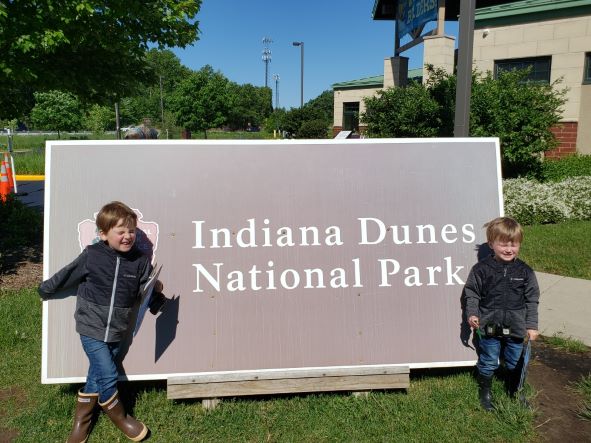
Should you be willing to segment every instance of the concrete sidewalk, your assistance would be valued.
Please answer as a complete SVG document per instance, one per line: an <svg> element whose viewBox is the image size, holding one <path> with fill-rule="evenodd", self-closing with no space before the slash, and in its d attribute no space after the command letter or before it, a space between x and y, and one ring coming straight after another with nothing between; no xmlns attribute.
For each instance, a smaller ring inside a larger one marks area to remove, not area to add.
<svg viewBox="0 0 591 443"><path fill-rule="evenodd" d="M541 335L550 336L557 333L563 333L566 337L570 337L583 341L586 345L591 346L591 280L578 279L543 273L536 272L541 294L539 309L539 324Z"/></svg>

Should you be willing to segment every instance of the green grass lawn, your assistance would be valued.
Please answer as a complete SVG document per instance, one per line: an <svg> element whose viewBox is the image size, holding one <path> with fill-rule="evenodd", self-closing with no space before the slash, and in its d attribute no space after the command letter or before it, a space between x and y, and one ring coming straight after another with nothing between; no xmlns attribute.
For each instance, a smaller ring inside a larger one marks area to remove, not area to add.
<svg viewBox="0 0 591 443"><path fill-rule="evenodd" d="M164 382L132 382L124 384L125 399L135 402L134 414L152 429L151 442L352 442L399 441L480 441L485 434L488 441L505 442L525 442L534 439L533 413L507 398L499 381L493 387L499 406L495 413L484 413L479 406L476 383L470 369L422 371L413 373L409 391L374 392L365 397L354 397L346 393L337 393L226 399L215 410L205 411L199 401L167 401ZM2 354L0 361L0 434L17 431L16 442L53 442L64 441L70 429L77 385L40 385L41 304L34 289L16 291L0 291L0 347ZM105 416L101 416L89 442L127 441Z"/></svg>
<svg viewBox="0 0 591 443"><path fill-rule="evenodd" d="M530 265L534 270L558 275L591 280L591 221L571 221L558 224L526 226L524 241L521 248L520 257Z"/></svg>
<svg viewBox="0 0 591 443"><path fill-rule="evenodd" d="M13 144L15 168L17 174L22 175L43 175L45 172L44 168L45 162L45 142L48 140L57 140L57 135L48 136L46 135L15 135ZM269 135L263 132L229 131L208 131L207 135L209 140L254 140L267 138ZM107 133L97 137L96 135L64 134L60 140L94 140L99 139L110 140L114 139L114 133ZM192 139L204 139L204 133L201 132L192 134ZM0 140L0 150L6 150L6 140Z"/></svg>

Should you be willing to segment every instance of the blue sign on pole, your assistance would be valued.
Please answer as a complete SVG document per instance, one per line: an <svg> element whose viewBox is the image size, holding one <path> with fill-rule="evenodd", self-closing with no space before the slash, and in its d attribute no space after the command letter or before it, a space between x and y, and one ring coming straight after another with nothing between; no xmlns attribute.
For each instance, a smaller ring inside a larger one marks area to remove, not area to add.
<svg viewBox="0 0 591 443"><path fill-rule="evenodd" d="M429 21L437 20L438 6L438 0L400 0L398 4L397 23L397 32L400 39L408 33L410 33Z"/></svg>

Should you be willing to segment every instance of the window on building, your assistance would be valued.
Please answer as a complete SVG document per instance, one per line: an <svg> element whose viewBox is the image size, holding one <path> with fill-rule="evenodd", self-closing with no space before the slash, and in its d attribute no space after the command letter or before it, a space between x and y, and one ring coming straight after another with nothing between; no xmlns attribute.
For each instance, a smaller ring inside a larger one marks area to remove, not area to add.
<svg viewBox="0 0 591 443"><path fill-rule="evenodd" d="M585 62L583 80L583 84L591 84L591 53L586 53L585 56Z"/></svg>
<svg viewBox="0 0 591 443"><path fill-rule="evenodd" d="M343 105L343 130L354 131L358 132L359 126L359 102L344 102Z"/></svg>
<svg viewBox="0 0 591 443"><path fill-rule="evenodd" d="M519 70L530 68L529 74L526 80L539 82L550 83L551 63L551 56L545 56L543 57L536 57L515 59L499 60L495 61L495 71L494 69L495 78L497 78L500 72L506 71Z"/></svg>

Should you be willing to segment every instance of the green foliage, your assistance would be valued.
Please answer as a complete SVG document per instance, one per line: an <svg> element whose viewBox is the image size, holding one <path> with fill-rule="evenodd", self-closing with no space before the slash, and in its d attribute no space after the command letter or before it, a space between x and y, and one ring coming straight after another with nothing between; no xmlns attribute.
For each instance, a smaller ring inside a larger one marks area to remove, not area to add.
<svg viewBox="0 0 591 443"><path fill-rule="evenodd" d="M453 137L454 133L455 119L456 83L457 78L453 75L449 75L446 71L441 68L436 68L431 65L427 65L427 77L426 86L431 96L439 104L439 117L440 121L438 137Z"/></svg>
<svg viewBox="0 0 591 443"><path fill-rule="evenodd" d="M331 124L332 124L334 112L334 91L330 90L327 90L322 92L319 96L307 102L304 106L311 109L315 109L322 113L324 119L326 119Z"/></svg>
<svg viewBox="0 0 591 443"><path fill-rule="evenodd" d="M44 175L45 156L45 152L43 148L36 147L38 148L29 149L21 151L15 151L13 155L16 173L23 175L27 174L34 175Z"/></svg>
<svg viewBox="0 0 591 443"><path fill-rule="evenodd" d="M114 97L124 96L138 83L153 77L154 73L146 64L145 54L150 46L165 47L184 47L198 40L198 22L195 18L200 8L201 1L150 0L146 1L104 2L81 0L40 0L34 2L16 1L2 2L3 12L0 17L0 118L21 116L31 108L33 91L68 90L87 102L112 101Z"/></svg>
<svg viewBox="0 0 591 443"><path fill-rule="evenodd" d="M591 155L575 155L556 159L547 159L543 161L541 169L540 178L543 181L561 181L568 177L585 176L591 176Z"/></svg>
<svg viewBox="0 0 591 443"><path fill-rule="evenodd" d="M257 87L250 84L239 85L235 83L230 83L229 88L229 94L231 101L227 123L231 130L245 130L249 127L260 127L268 116L272 113L272 89L263 87Z"/></svg>
<svg viewBox="0 0 591 443"><path fill-rule="evenodd" d="M526 82L528 70L501 72L495 80L490 72L485 75L476 74L473 84L470 123L470 135L477 137L499 137L502 153L503 177L514 177L526 175L539 169L541 160L540 153L555 148L558 143L550 129L560 121L561 109L565 102L565 90L557 90L558 82L547 84L539 82Z"/></svg>
<svg viewBox="0 0 591 443"><path fill-rule="evenodd" d="M573 177L560 182L540 183L534 180L522 179L508 179L503 182L503 189L505 204L505 211L507 215L513 217L523 224L537 224L556 223L566 220L591 220L591 177Z"/></svg>
<svg viewBox="0 0 591 443"><path fill-rule="evenodd" d="M272 113L265 119L264 124L264 131L268 134L273 134L273 131L285 129L283 126L283 122L286 118L287 112L284 108L280 108L278 109L274 109Z"/></svg>
<svg viewBox="0 0 591 443"><path fill-rule="evenodd" d="M367 126L366 134L370 137L436 137L439 133L441 122L439 115L439 107L426 88L414 83L402 88L391 88L378 92L377 96L365 98L366 111L361 114L361 119Z"/></svg>
<svg viewBox="0 0 591 443"><path fill-rule="evenodd" d="M556 147L556 140L550 129L559 122L566 90L558 90L558 82L547 84L525 81L528 71L502 72L496 80L490 72L486 74L473 73L470 124L470 135L477 137L499 137L500 141L504 178L538 174L541 162L541 153ZM455 112L456 77L440 69L428 67L429 73L426 85L411 83L405 88L394 88L380 93L375 97L365 99L367 109L361 119L367 126L367 135L373 137L448 137L453 135Z"/></svg>
<svg viewBox="0 0 591 443"><path fill-rule="evenodd" d="M552 189L550 185L540 183L536 181L524 179L508 179L503 182L503 191L505 203L505 211L506 215L514 218L524 225L557 223L566 219L567 208L565 202L559 199L554 198L552 194Z"/></svg>
<svg viewBox="0 0 591 443"><path fill-rule="evenodd" d="M298 131L298 138L307 139L321 139L328 138L329 129L327 125L325 120L321 119L316 119L314 120L308 120L303 122L300 127Z"/></svg>
<svg viewBox="0 0 591 443"><path fill-rule="evenodd" d="M575 353L586 353L589 349L581 340L570 337L561 332L558 332L549 337L545 337L544 341L553 346L557 348L562 349L568 352Z"/></svg>
<svg viewBox="0 0 591 443"><path fill-rule="evenodd" d="M274 122L267 123L279 123L279 129L285 131L292 137L300 139L305 138L326 138L328 134L328 128L332 125L333 117L333 104L332 106L333 95L333 91L324 91L321 95L310 101L300 108L293 108L285 113L280 110L275 111L276 117ZM323 122L326 131L319 131L321 125L320 121ZM275 128L271 127L267 129L271 131ZM331 103L329 108L329 102Z"/></svg>
<svg viewBox="0 0 591 443"><path fill-rule="evenodd" d="M58 139L60 136L60 132L80 129L82 125L82 109L79 101L72 93L54 90L45 93L41 92L34 93L36 103L31 112L31 120L37 129L49 130L58 132Z"/></svg>
<svg viewBox="0 0 591 443"><path fill-rule="evenodd" d="M23 249L34 245L41 235L42 229L42 219L39 212L26 206L12 195L9 195L5 201L0 200L0 232L3 232L0 236L0 269L2 269L5 260L7 256L20 253Z"/></svg>
<svg viewBox="0 0 591 443"><path fill-rule="evenodd" d="M206 134L208 129L220 127L226 122L230 107L230 84L227 78L219 72L215 72L211 66L207 65L199 71L193 73L179 84L177 89L171 98L171 108L175 116L178 125L192 131L202 131Z"/></svg>
<svg viewBox="0 0 591 443"><path fill-rule="evenodd" d="M91 106L87 113L85 120L85 127L93 133L98 135L103 134L106 130L115 128L115 115L114 110L109 107L95 104Z"/></svg>
<svg viewBox="0 0 591 443"><path fill-rule="evenodd" d="M578 415L583 419L587 420L591 420L591 373L580 380L573 384L573 388L583 397L583 401L580 408Z"/></svg>

